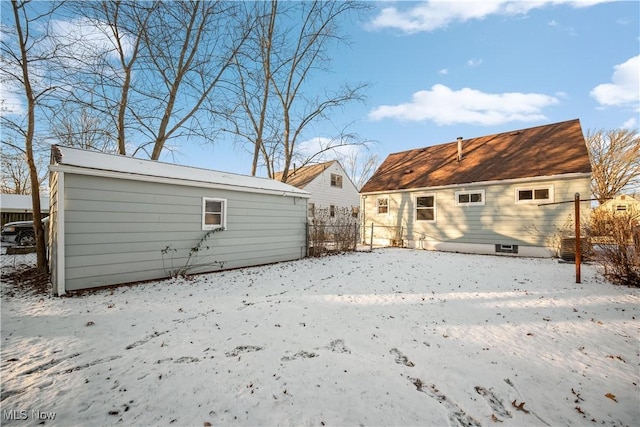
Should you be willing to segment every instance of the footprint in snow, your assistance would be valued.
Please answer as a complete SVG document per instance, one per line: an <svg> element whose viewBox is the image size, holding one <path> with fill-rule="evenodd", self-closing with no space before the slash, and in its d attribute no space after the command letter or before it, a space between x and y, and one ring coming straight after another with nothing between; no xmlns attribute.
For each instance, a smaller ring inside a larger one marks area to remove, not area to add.
<svg viewBox="0 0 640 427"><path fill-rule="evenodd" d="M475 389L477 393L484 397L487 402L496 415L504 417L512 418L512 414L506 409L500 399L491 391L484 388L480 386L476 386Z"/></svg>
<svg viewBox="0 0 640 427"><path fill-rule="evenodd" d="M401 364L409 367L413 367L415 366L413 362L409 360L406 356L397 349L393 347L390 351L390 355L391 354L395 357L395 361L397 364Z"/></svg>

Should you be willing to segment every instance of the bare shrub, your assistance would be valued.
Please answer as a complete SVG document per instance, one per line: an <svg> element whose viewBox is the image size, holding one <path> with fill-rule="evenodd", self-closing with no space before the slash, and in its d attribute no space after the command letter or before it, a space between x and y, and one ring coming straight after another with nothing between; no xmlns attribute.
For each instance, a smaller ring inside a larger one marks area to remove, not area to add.
<svg viewBox="0 0 640 427"><path fill-rule="evenodd" d="M565 255L567 240L572 241L575 248L575 238L576 236L573 215L568 215L564 223L556 228L555 232L546 237L546 246L551 249L554 257L561 258ZM580 230L581 240L581 259L586 260L591 259L592 255L592 248L589 237L591 234L590 225L587 219L581 218ZM534 227L529 227L529 233L536 235L543 235ZM575 250L571 249L572 256L575 254Z"/></svg>
<svg viewBox="0 0 640 427"><path fill-rule="evenodd" d="M612 212L600 211L593 214L591 228L595 249L595 258L602 270L604 277L615 284L640 287L640 213L624 212Z"/></svg>
<svg viewBox="0 0 640 427"><path fill-rule="evenodd" d="M335 253L346 252L355 250L358 240L359 228L357 214L355 217L351 208L341 207L330 208L314 209L313 216L308 225L309 235L309 255L318 257L330 253Z"/></svg>

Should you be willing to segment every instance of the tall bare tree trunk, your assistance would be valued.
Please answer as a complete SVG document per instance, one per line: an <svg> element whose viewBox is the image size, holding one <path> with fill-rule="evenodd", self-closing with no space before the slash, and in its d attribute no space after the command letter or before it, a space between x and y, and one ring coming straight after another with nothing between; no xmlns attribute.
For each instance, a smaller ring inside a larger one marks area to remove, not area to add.
<svg viewBox="0 0 640 427"><path fill-rule="evenodd" d="M41 214L39 180L37 168L34 160L33 145L35 130L35 116L36 96L31 84L29 72L29 65L26 41L20 18L20 6L16 0L12 0L12 5L13 9L20 52L20 61L24 87L27 101L27 129L25 135L25 149L30 176L34 229L37 258L37 271L45 274L48 270L46 255L46 249Z"/></svg>

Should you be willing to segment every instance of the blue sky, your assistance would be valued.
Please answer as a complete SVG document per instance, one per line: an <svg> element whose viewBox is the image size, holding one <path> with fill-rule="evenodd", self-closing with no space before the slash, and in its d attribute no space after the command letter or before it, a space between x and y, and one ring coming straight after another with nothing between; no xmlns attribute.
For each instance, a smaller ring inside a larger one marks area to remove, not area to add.
<svg viewBox="0 0 640 427"><path fill-rule="evenodd" d="M578 118L585 134L591 129L636 128L640 125L640 22L640 1L617 2L502 2L498 1L468 2L439 1L435 2L376 2L374 10L362 21L346 23L352 46L335 48L332 55L331 74L317 79L319 85L333 85L341 81L362 81L370 83L365 104L354 104L343 110L335 120L340 123L353 123L348 129L373 142L370 147L382 160L390 153L453 141L459 136L469 138ZM181 147L175 157L164 159L181 164L247 174L251 157L241 149L224 142L207 148ZM304 145L313 146L315 138L330 138L332 129L315 127L316 135L308 135Z"/></svg>

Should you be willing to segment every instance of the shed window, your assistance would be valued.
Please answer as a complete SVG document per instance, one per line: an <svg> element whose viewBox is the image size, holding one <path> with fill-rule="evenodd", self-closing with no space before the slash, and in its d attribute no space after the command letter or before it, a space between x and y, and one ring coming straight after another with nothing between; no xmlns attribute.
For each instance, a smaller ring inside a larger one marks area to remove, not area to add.
<svg viewBox="0 0 640 427"><path fill-rule="evenodd" d="M226 199L210 198L203 198L202 228L204 230L209 230L219 228L226 228Z"/></svg>
<svg viewBox="0 0 640 427"><path fill-rule="evenodd" d="M455 193L456 201L456 205L460 206L477 205L485 205L485 190L477 190L475 191L460 191Z"/></svg>
<svg viewBox="0 0 640 427"><path fill-rule="evenodd" d="M377 213L380 214L387 214L389 211L389 201L387 197L383 197L385 198L377 198Z"/></svg>
<svg viewBox="0 0 640 427"><path fill-rule="evenodd" d="M334 187L342 188L342 176L337 174L331 174L331 186Z"/></svg>
<svg viewBox="0 0 640 427"><path fill-rule="evenodd" d="M616 210L619 211L625 211L627 210L627 206L625 205L617 205Z"/></svg>
<svg viewBox="0 0 640 427"><path fill-rule="evenodd" d="M516 188L516 203L528 203L549 202L553 202L553 186L541 186L543 187L538 187Z"/></svg>
<svg viewBox="0 0 640 427"><path fill-rule="evenodd" d="M426 195L422 196L416 196L416 208L415 215L416 221L428 221L435 222L436 212L435 195Z"/></svg>

